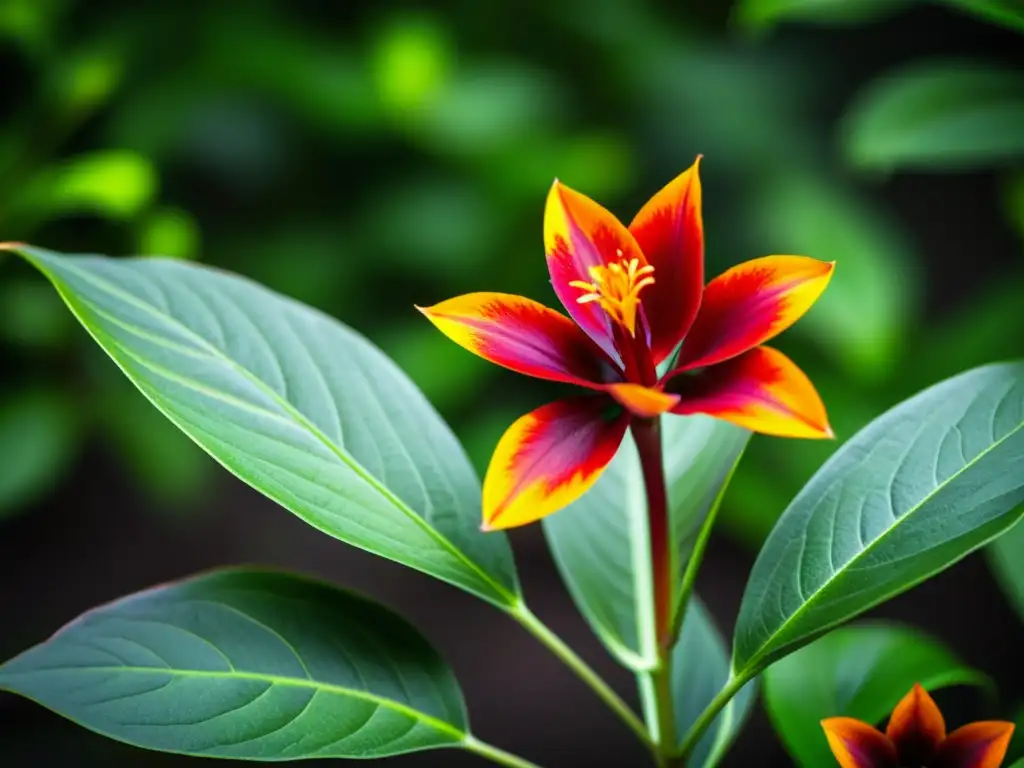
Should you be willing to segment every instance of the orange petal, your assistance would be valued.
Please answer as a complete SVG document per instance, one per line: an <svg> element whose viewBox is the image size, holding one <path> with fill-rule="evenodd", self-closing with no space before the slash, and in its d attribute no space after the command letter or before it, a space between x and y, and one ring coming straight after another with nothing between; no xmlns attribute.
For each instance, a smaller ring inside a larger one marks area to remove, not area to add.
<svg viewBox="0 0 1024 768"><path fill-rule="evenodd" d="M667 412L680 401L679 395L666 393L658 389L630 383L618 383L605 386L607 390L614 396L616 400L636 416L643 418L652 418Z"/></svg>
<svg viewBox="0 0 1024 768"><path fill-rule="evenodd" d="M655 267L655 283L644 290L643 302L651 334L651 347L655 365L665 359L684 337L696 317L704 287L704 252L701 204L702 199L698 157L691 167L673 180L650 199L633 220L629 228L650 264Z"/></svg>
<svg viewBox="0 0 1024 768"><path fill-rule="evenodd" d="M608 396L583 396L550 403L520 418L505 432L494 452L483 483L483 530L507 529L536 521L568 505L590 488L613 457L628 426L630 417Z"/></svg>
<svg viewBox="0 0 1024 768"><path fill-rule="evenodd" d="M866 723L852 718L844 717L824 719L821 724L824 730L829 745L841 768L899 768L895 747L884 734Z"/></svg>
<svg viewBox="0 0 1024 768"><path fill-rule="evenodd" d="M941 743L946 736L946 726L941 712L928 692L920 684L915 684L911 691L904 697L894 709L886 730L886 735L895 745L902 765L922 766L931 764Z"/></svg>
<svg viewBox="0 0 1024 768"><path fill-rule="evenodd" d="M799 319L814 303L825 289L832 275L834 264L800 256L769 256L737 265L711 281L704 290L700 310L683 344L678 365L682 370L706 366L729 359L757 346L779 334Z"/></svg>
<svg viewBox="0 0 1024 768"><path fill-rule="evenodd" d="M492 362L515 371L539 378L593 387L605 377L602 369L611 367L587 336L567 317L525 297L506 294L481 292L455 297L428 308L418 308L443 333L464 348Z"/></svg>
<svg viewBox="0 0 1024 768"><path fill-rule="evenodd" d="M939 748L939 753L934 765L938 768L999 768L1004 760L1014 729L1014 723L997 721L985 721L974 723L961 727L950 734Z"/></svg>
<svg viewBox="0 0 1024 768"><path fill-rule="evenodd" d="M703 413L728 421L755 432L785 437L828 438L833 436L822 401L809 379L788 357L773 348L759 347L740 356L693 374L674 374L666 386L666 391L681 395L680 402L671 409L673 413L684 415Z"/></svg>
<svg viewBox="0 0 1024 768"><path fill-rule="evenodd" d="M580 304L577 300L587 292L569 284L573 281L593 282L588 268L636 258L641 266L647 265L645 257L632 235L615 216L591 199L561 184L556 179L548 195L544 221L544 237L548 268L554 290L569 313L582 329L618 363L621 359L616 351L610 318L596 301Z"/></svg>

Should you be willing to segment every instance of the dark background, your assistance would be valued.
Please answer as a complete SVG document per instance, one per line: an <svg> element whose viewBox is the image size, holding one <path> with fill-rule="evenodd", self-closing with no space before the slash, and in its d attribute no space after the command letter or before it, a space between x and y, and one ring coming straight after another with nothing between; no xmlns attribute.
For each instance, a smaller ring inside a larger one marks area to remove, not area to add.
<svg viewBox="0 0 1024 768"><path fill-rule="evenodd" d="M445 340L411 308L470 290L521 292L551 303L540 239L543 199L553 176L593 196L627 220L645 199L702 153L709 276L747 257L793 252L839 262L826 298L780 344L812 376L842 440L893 403L965 367L1024 353L1024 175L1005 157L878 170L850 148L857 110L873 89L919 61L985 60L1011 72L1024 68L1023 36L947 7L893 1L878 17L789 23L752 33L724 3L571 1L559 2L163 2L0 0L0 240L20 239L71 252L158 253L223 265L332 313L383 346L420 384L463 439L480 470L504 427L552 391L478 361ZM0 265L0 599L0 658L15 654L89 607L134 590L224 563L270 563L321 575L389 602L419 624L456 668L479 736L548 766L629 766L646 764L633 738L571 674L509 620L455 589L328 539L229 476L156 414L91 343L39 278L8 258ZM958 689L939 694L952 724L994 713L1009 717L1024 696L1020 620L997 590L983 556L977 555L873 613L918 626L944 639L968 662L995 676L1003 699L995 713ZM723 530L711 548L697 588L727 633L758 543L795 492L837 444L755 439L725 501ZM0 695L0 765L183 766L185 759L137 751L90 734L25 701ZM537 526L511 534L531 606L632 700L632 680L606 654L563 591ZM725 764L784 765L788 763L759 711ZM384 762L412 766L483 764L471 756L438 751Z"/></svg>

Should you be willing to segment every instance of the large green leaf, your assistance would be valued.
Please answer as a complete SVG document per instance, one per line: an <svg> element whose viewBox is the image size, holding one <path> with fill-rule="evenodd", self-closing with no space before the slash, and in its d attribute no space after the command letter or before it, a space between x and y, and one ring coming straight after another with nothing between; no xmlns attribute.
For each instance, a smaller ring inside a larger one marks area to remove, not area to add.
<svg viewBox="0 0 1024 768"><path fill-rule="evenodd" d="M271 761L313 757L379 757L435 747L455 746L467 739L464 700L450 669L414 627L378 604L326 584L282 573L232 569L148 590L88 612L50 638L0 667L0 687L31 699L95 732L144 748L197 755Z"/></svg>
<svg viewBox="0 0 1024 768"><path fill-rule="evenodd" d="M990 681L981 673L965 665L940 643L912 629L886 625L865 625L840 629L831 633L771 666L764 675L764 694L766 706L775 728L795 761L806 768L818 768L835 762L820 725L821 719L837 716L851 717L873 724L880 722L917 682L928 690L955 685L989 685Z"/></svg>
<svg viewBox="0 0 1024 768"><path fill-rule="evenodd" d="M440 578L504 607L517 603L518 585L506 536L480 533L480 492L477 477L455 437L423 396L387 357L362 337L327 316L235 275L172 259L112 259L95 256L62 256L35 248L19 247L18 251L50 279L83 325L154 405L228 469L317 528L344 541Z"/></svg>
<svg viewBox="0 0 1024 768"><path fill-rule="evenodd" d="M932 387L890 410L854 436L820 469L785 511L757 558L743 598L734 639L733 666L738 675L751 674L831 628L948 567L1013 525L1024 513L1024 472L1024 363L1002 363L974 369Z"/></svg>
<svg viewBox="0 0 1024 768"><path fill-rule="evenodd" d="M987 550L991 566L1007 597L1024 620L1024 523L1020 523L994 541Z"/></svg>
<svg viewBox="0 0 1024 768"><path fill-rule="evenodd" d="M938 0L949 6L971 13L989 21L1024 32L1024 5L1018 0Z"/></svg>
<svg viewBox="0 0 1024 768"><path fill-rule="evenodd" d="M672 654L672 687L676 732L680 741L708 705L727 682L730 671L727 647L711 616L699 599L695 598L690 602L682 632ZM697 745L688 762L689 768L711 768L718 764L742 726L754 702L756 689L756 683L749 683L725 707Z"/></svg>
<svg viewBox="0 0 1024 768"><path fill-rule="evenodd" d="M578 501L542 522L560 571L576 603L604 644L625 665L636 670L649 669L658 662L652 610L653 604L646 493L635 445L628 436L613 461L592 489ZM683 417L669 416L662 419L666 475L669 488L676 583L680 582L682 569L701 523L720 495L751 433L705 416Z"/></svg>
<svg viewBox="0 0 1024 768"><path fill-rule="evenodd" d="M1019 130L1024 121L1024 75L998 66L966 62L937 62L915 65L873 82L857 98L846 117L844 142L846 154L857 165L876 169L911 168L953 169L991 165L1024 156L1024 131Z"/></svg>

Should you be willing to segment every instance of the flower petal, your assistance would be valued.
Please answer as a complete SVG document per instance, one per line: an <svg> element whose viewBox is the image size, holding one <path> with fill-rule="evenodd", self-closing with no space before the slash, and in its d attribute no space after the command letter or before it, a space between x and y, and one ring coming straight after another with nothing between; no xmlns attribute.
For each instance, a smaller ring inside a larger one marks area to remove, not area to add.
<svg viewBox="0 0 1024 768"><path fill-rule="evenodd" d="M957 729L948 736L939 749L938 757L934 765L938 768L999 768L1004 760L1014 729L1014 723L995 721L984 721L970 724Z"/></svg>
<svg viewBox="0 0 1024 768"><path fill-rule="evenodd" d="M494 452L483 483L483 530L507 529L536 521L566 506L587 491L611 460L621 442L631 417L608 396L583 396L550 403L520 418L505 432Z"/></svg>
<svg viewBox="0 0 1024 768"><path fill-rule="evenodd" d="M681 401L671 409L673 413L684 415L703 413L728 421L756 432L785 437L828 438L833 436L822 401L809 379L789 358L773 348L759 347L733 359L692 374L674 374L666 386L666 391L681 395Z"/></svg>
<svg viewBox="0 0 1024 768"><path fill-rule="evenodd" d="M544 223L544 237L548 268L554 290L569 313L584 331L616 362L621 362L615 347L610 318L597 302L580 303L576 301L586 292L569 284L573 281L593 282L588 268L636 258L641 266L646 265L646 259L633 237L615 216L591 199L561 184L556 180L548 194Z"/></svg>
<svg viewBox="0 0 1024 768"><path fill-rule="evenodd" d="M876 729L864 722L848 717L828 718L821 723L830 747L841 768L899 768L895 748L886 736Z"/></svg>
<svg viewBox="0 0 1024 768"><path fill-rule="evenodd" d="M642 418L652 418L667 412L678 403L680 399L679 395L666 393L658 389L630 383L619 383L606 386L607 391L614 396L617 401L635 415Z"/></svg>
<svg viewBox="0 0 1024 768"><path fill-rule="evenodd" d="M702 367L726 360L761 344L787 329L809 309L825 289L832 275L834 264L800 256L769 256L739 264L712 280L705 288L699 312L683 344L678 365L682 370Z"/></svg>
<svg viewBox="0 0 1024 768"><path fill-rule="evenodd" d="M893 710L885 733L896 747L901 765L923 766L932 764L940 744L946 736L946 726L941 712L928 692L920 684L915 684L911 691L905 696Z"/></svg>
<svg viewBox="0 0 1024 768"><path fill-rule="evenodd" d="M692 166L663 188L648 201L633 220L629 228L654 271L655 283L644 290L643 303L651 334L651 346L655 365L665 359L685 336L698 312L704 285L704 253L699 170L700 156Z"/></svg>
<svg viewBox="0 0 1024 768"><path fill-rule="evenodd" d="M610 364L603 362L604 355L569 318L536 302L521 296L480 292L456 297L427 308L417 308L444 334L466 349L492 362L515 371L539 378L593 387L604 379L603 367L610 368Z"/></svg>

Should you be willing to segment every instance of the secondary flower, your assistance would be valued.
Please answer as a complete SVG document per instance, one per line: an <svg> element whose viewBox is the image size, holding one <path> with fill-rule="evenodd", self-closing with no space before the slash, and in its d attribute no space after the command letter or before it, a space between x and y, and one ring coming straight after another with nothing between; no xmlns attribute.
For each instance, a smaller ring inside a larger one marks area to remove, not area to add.
<svg viewBox="0 0 1024 768"><path fill-rule="evenodd" d="M1014 728L1014 723L996 721L976 722L962 727L947 735L943 716L933 699L920 685L916 684L894 709L884 734L867 723L851 718L839 717L823 720L822 724L832 751L842 768L999 768L1006 754Z"/></svg>
<svg viewBox="0 0 1024 768"><path fill-rule="evenodd" d="M577 385L592 393L552 402L518 419L500 439L483 482L483 514L485 531L531 523L573 502L593 484L614 455L632 419L650 419L665 413L711 415L754 431L783 436L819 438L832 436L823 404L808 378L782 353L761 345L802 317L826 287L834 264L797 256L770 256L739 264L705 285L699 160L660 191L641 209L628 228L595 201L555 181L547 198L543 230L547 264L553 288L570 318L526 297L499 293L470 293L421 310L447 337L491 362L534 377ZM667 370L660 377L656 368L667 361Z"/></svg>

